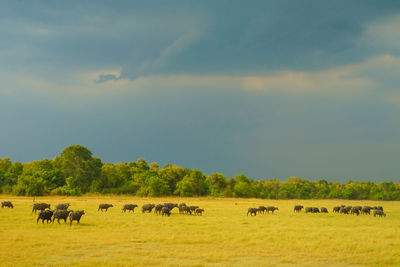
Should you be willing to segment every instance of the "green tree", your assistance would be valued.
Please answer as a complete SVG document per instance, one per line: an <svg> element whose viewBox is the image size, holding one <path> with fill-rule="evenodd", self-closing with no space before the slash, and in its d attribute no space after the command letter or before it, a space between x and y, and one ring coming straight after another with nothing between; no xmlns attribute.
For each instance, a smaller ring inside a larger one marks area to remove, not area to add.
<svg viewBox="0 0 400 267"><path fill-rule="evenodd" d="M91 187L92 182L95 181L101 177L101 169L103 164L100 159L92 156L92 152L88 149L82 146L78 145L72 145L63 150L60 156L55 159L55 166L60 169L62 175L64 179L69 179L67 184L70 190L76 190L73 188L79 188L82 193L88 192Z"/></svg>

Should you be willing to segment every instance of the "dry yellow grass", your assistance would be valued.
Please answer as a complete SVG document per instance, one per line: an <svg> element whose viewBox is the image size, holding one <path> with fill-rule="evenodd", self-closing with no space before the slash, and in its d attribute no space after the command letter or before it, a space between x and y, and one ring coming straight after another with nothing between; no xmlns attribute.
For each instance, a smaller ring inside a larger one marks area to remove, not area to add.
<svg viewBox="0 0 400 267"><path fill-rule="evenodd" d="M36 216L31 212L33 198L0 196L0 200L10 200L14 203L15 209L0 208L0 265L26 266L45 265L81 265L85 266L104 265L124 265L146 266L150 265L213 266L217 265L234 266L289 266L293 265L310 266L336 266L357 265L400 266L400 202L349 201L341 200L272 200L250 199L174 198L141 198L120 196L50 197L36 198L36 201L48 202L52 204L70 202L72 209L84 209L86 213L82 218L80 225L57 224L36 224ZM141 204L162 202L185 202L189 205L198 205L206 210L203 216L180 215L175 208L170 218L141 212ZM331 212L333 206L342 204L355 205L383 205L388 217L382 218L365 215L358 216L335 214ZM247 208L260 205L274 205L280 207L275 215L246 216ZM317 214L293 213L293 207L296 203L306 206L328 207L330 214ZM127 203L135 203L139 205L134 214L121 212L122 205ZM97 212L98 203L111 203L115 205L106 212Z"/></svg>

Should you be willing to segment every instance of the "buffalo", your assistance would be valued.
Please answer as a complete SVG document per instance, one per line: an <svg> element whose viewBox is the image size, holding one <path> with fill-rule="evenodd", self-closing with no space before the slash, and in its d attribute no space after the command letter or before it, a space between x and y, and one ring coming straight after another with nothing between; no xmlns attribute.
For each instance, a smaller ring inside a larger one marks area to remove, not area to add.
<svg viewBox="0 0 400 267"><path fill-rule="evenodd" d="M350 210L351 210L352 206L341 206L340 211L339 209L339 213L345 214L349 214Z"/></svg>
<svg viewBox="0 0 400 267"><path fill-rule="evenodd" d="M370 214L372 207L368 206L364 206L361 210L362 215L363 214L367 214L370 215Z"/></svg>
<svg viewBox="0 0 400 267"><path fill-rule="evenodd" d="M252 217L253 215L256 216L257 214L257 208L249 208L247 214L248 217L249 212Z"/></svg>
<svg viewBox="0 0 400 267"><path fill-rule="evenodd" d="M50 209L50 204L44 203L34 203L33 206L32 212L34 211L35 213L35 215L38 210L42 211L46 209Z"/></svg>
<svg viewBox="0 0 400 267"><path fill-rule="evenodd" d="M138 206L135 204L125 204L122 209L122 212L126 212L126 210L129 210L130 213L131 211L134 212L134 209Z"/></svg>
<svg viewBox="0 0 400 267"><path fill-rule="evenodd" d="M159 204L155 206L154 209L154 213L159 214L157 215L161 214L162 209L164 206L160 204Z"/></svg>
<svg viewBox="0 0 400 267"><path fill-rule="evenodd" d="M259 206L258 209L258 213L261 213L261 211L264 215L264 212L268 209L264 206Z"/></svg>
<svg viewBox="0 0 400 267"><path fill-rule="evenodd" d="M11 201L3 201L1 204L1 208L8 207L9 208L13 208L13 205Z"/></svg>
<svg viewBox="0 0 400 267"><path fill-rule="evenodd" d="M178 207L178 204L170 203L164 203L163 206L166 207L167 207L171 210L176 207Z"/></svg>
<svg viewBox="0 0 400 267"><path fill-rule="evenodd" d="M79 225L80 221L80 220L82 216L83 215L85 214L84 210L79 210L81 211L75 211L70 213L69 216L70 222L70 226L72 225L72 221L76 220Z"/></svg>
<svg viewBox="0 0 400 267"><path fill-rule="evenodd" d="M58 209L60 210L55 210L53 215L53 219L52 221L54 224L54 220L57 219L57 222L60 223L60 219L65 221L66 224L66 222L68 217L71 212L74 212L70 210L70 211L63 209Z"/></svg>
<svg viewBox="0 0 400 267"><path fill-rule="evenodd" d="M37 222L37 224L40 219L41 219L43 224L44 224L44 220L46 220L48 224L49 222L50 224L53 215L53 211L49 210L41 210L38 215Z"/></svg>
<svg viewBox="0 0 400 267"><path fill-rule="evenodd" d="M339 213L341 207L339 206L335 206L333 209L333 213Z"/></svg>
<svg viewBox="0 0 400 267"><path fill-rule="evenodd" d="M196 209L200 207L198 206L189 206L189 208L191 212L195 212Z"/></svg>
<svg viewBox="0 0 400 267"><path fill-rule="evenodd" d="M204 211L204 209L197 208L195 211L195 214L198 215L202 215L202 214Z"/></svg>
<svg viewBox="0 0 400 267"><path fill-rule="evenodd" d="M311 207L306 207L305 210L306 213L312 212L311 213L313 212L313 208Z"/></svg>
<svg viewBox="0 0 400 267"><path fill-rule="evenodd" d="M155 206L155 204L144 204L142 207L142 213L147 212L149 212L150 213Z"/></svg>
<svg viewBox="0 0 400 267"><path fill-rule="evenodd" d="M101 210L103 213L104 208L106 211L106 212L109 210L107 209L114 206L111 204L99 204L98 211Z"/></svg>
<svg viewBox="0 0 400 267"><path fill-rule="evenodd" d="M181 208L183 213L191 215L192 214L192 210L187 206L182 206Z"/></svg>
<svg viewBox="0 0 400 267"><path fill-rule="evenodd" d="M58 204L54 207L58 210L67 210L70 205L69 203L60 203L62 204Z"/></svg>
<svg viewBox="0 0 400 267"><path fill-rule="evenodd" d="M358 217L360 213L360 212L362 209L362 207L360 206L355 206L351 208L350 213L354 215L355 213Z"/></svg>
<svg viewBox="0 0 400 267"><path fill-rule="evenodd" d="M328 209L325 207L321 207L321 211L320 209L321 213L328 213Z"/></svg>
<svg viewBox="0 0 400 267"><path fill-rule="evenodd" d="M269 213L271 211L273 214L275 210L280 210L276 207L272 206L268 206L266 209L267 213Z"/></svg>
<svg viewBox="0 0 400 267"><path fill-rule="evenodd" d="M314 206L312 212L315 213L320 213L320 212L319 208L315 207Z"/></svg>
<svg viewBox="0 0 400 267"><path fill-rule="evenodd" d="M161 215L164 216L164 215L169 216L171 215L171 211L168 207L164 206L165 207L162 207L161 211Z"/></svg>
<svg viewBox="0 0 400 267"><path fill-rule="evenodd" d="M386 215L382 210L376 209L374 211L374 217L377 215L381 217L383 216L386 217Z"/></svg>
<svg viewBox="0 0 400 267"><path fill-rule="evenodd" d="M299 205L295 205L294 208L294 212L301 212L301 211L304 207L305 206Z"/></svg>

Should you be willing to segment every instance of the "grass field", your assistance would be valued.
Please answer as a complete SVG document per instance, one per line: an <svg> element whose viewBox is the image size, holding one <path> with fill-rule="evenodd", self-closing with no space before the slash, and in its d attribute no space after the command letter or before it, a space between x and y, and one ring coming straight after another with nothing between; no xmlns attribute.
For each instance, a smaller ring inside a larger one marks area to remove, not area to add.
<svg viewBox="0 0 400 267"><path fill-rule="evenodd" d="M174 198L143 198L115 196L55 197L36 198L37 202L47 202L53 204L71 202L71 210L85 209L86 214L82 216L81 225L57 224L36 224L36 215L31 213L33 198L0 196L0 200L11 200L15 209L0 208L0 266L65 265L134 265L145 266L152 265L213 266L217 265L234 266L289 266L293 265L312 266L363 266L368 265L389 266L400 266L400 202L390 202L330 200L272 200L250 199ZM175 208L169 218L141 212L141 204L163 202L184 202L189 205L197 205L206 210L203 216L180 215ZM331 213L332 207L339 204L354 205L382 205L388 217L381 218L365 215L356 216ZM328 207L330 214L317 214L293 213L293 207L296 203L306 206ZM279 210L273 215L246 216L247 208L271 205L278 206ZM134 214L121 212L122 205L127 203L135 203L139 205ZM115 206L107 212L97 212L98 203L110 203Z"/></svg>

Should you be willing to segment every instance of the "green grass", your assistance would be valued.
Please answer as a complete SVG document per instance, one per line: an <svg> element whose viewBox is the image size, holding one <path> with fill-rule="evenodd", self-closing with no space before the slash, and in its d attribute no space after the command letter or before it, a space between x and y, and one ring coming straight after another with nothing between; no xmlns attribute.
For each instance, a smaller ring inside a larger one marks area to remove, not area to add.
<svg viewBox="0 0 400 267"><path fill-rule="evenodd" d="M15 209L0 208L0 265L19 266L52 265L134 265L145 266L152 265L213 266L217 265L234 266L272 266L277 265L328 266L365 265L388 266L400 266L400 202L349 201L341 200L272 200L250 199L174 198L142 198L117 196L53 197L36 198L37 202L41 201L53 204L71 202L71 209L84 209L86 213L82 218L80 226L74 222L71 228L68 224L36 224L36 215L31 213L33 198L0 196L0 200L12 200ZM175 208L170 218L151 214L142 214L140 208L143 203L184 202L189 205L197 205L205 209L203 216L180 215ZM332 207L339 204L356 205L383 205L388 217L382 218L365 215L356 216L331 213ZM255 217L246 216L248 207L256 207L260 205L274 205L280 208L274 215L259 215ZM317 214L293 213L293 207L296 203L306 206L328 207L330 214ZM121 207L127 203L139 204L134 213L121 213ZM110 203L115 206L107 212L97 212L98 203Z"/></svg>

